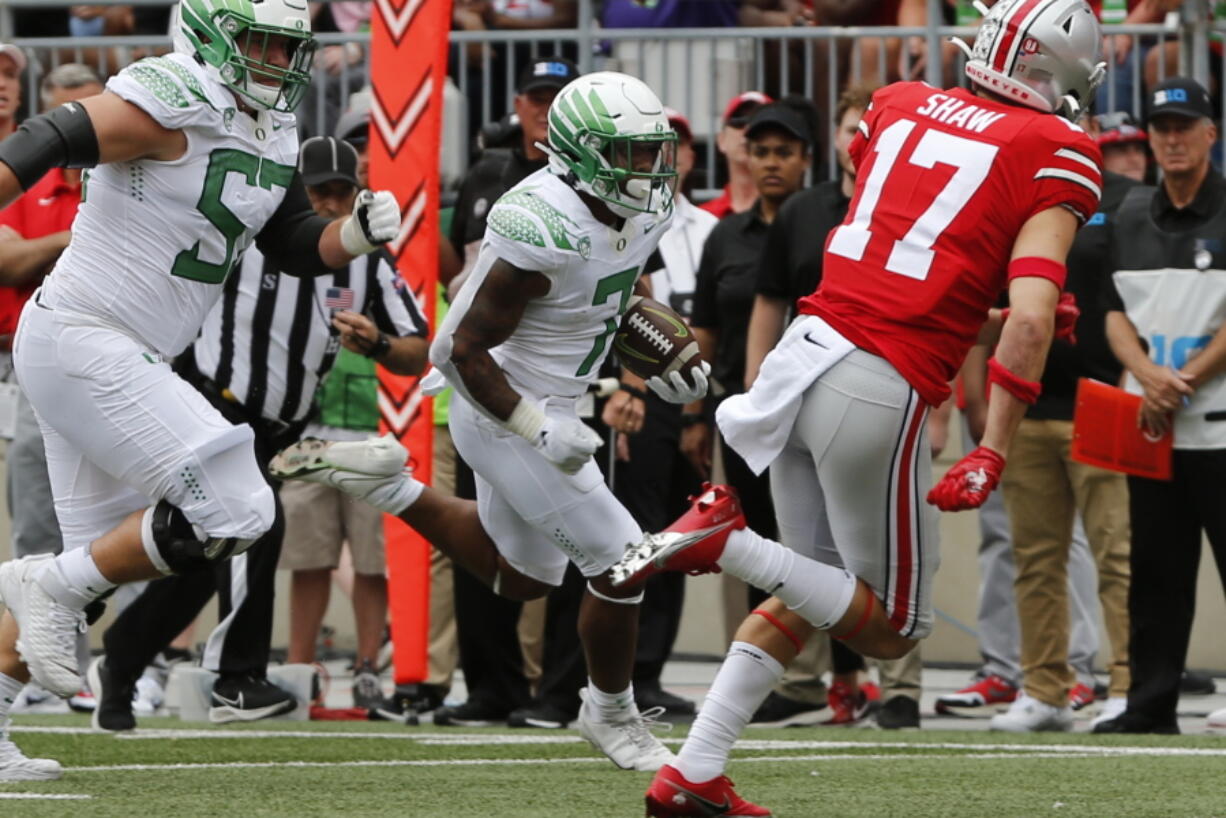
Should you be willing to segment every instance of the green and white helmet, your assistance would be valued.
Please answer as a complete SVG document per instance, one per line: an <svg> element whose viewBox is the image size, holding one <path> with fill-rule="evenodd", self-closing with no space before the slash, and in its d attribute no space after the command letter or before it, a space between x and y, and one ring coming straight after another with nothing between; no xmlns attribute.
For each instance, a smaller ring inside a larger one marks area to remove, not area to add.
<svg viewBox="0 0 1226 818"><path fill-rule="evenodd" d="M179 0L178 17L174 38L176 51L195 56L205 64L217 70L221 82L252 105L275 111L292 112L305 96L311 79L310 72L315 49L307 3L290 0ZM269 45L274 36L287 37L288 67L282 67L269 62Z"/></svg>
<svg viewBox="0 0 1226 818"><path fill-rule="evenodd" d="M677 136L669 124L663 104L646 84L636 78L616 72L597 72L576 78L558 92L549 110L548 145L537 145L549 155L551 172L567 181L574 188L603 200L617 215L628 218L638 213L660 213L671 207L676 176L676 154Z"/></svg>

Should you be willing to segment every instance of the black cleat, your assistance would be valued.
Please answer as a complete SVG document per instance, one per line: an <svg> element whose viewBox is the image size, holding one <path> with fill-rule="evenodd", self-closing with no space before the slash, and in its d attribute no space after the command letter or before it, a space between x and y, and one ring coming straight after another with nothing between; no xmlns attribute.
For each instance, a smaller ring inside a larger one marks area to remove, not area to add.
<svg viewBox="0 0 1226 818"><path fill-rule="evenodd" d="M94 729L110 731L125 731L134 729L136 725L133 708L136 678L122 678L107 667L105 655L94 659L87 672L90 688L95 697L96 705L92 713L91 722Z"/></svg>
<svg viewBox="0 0 1226 818"><path fill-rule="evenodd" d="M269 681L264 675L248 674L223 674L217 679L212 692L212 706L209 713L210 721L218 724L239 721L253 721L290 712L298 705L295 697Z"/></svg>

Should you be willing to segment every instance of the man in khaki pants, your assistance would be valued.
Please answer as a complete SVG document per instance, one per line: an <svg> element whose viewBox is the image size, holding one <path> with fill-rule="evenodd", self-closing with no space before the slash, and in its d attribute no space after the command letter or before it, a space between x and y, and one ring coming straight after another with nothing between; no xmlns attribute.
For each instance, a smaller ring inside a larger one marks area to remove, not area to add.
<svg viewBox="0 0 1226 818"><path fill-rule="evenodd" d="M1082 377L1117 383L1121 369L1106 342L1099 292L1111 276L1108 246L1110 223L1123 196L1136 183L1107 172L1100 209L1079 233L1069 254L1066 291L1073 293L1082 312L1076 326L1076 346L1061 340L1053 341L1042 378L1042 395L1029 409L1012 442L1001 484L1012 528L1016 599L1019 612L1023 690L1007 711L992 718L991 729L1013 732L1066 731L1073 728L1069 692L1076 679L1068 660L1069 632L1068 560L1075 512L1080 512L1098 571L1098 591L1111 648L1109 696L1095 722L1117 716L1125 707L1129 681L1128 626L1129 554L1130 535L1127 484L1124 475L1071 461L1072 420L1077 380Z"/></svg>

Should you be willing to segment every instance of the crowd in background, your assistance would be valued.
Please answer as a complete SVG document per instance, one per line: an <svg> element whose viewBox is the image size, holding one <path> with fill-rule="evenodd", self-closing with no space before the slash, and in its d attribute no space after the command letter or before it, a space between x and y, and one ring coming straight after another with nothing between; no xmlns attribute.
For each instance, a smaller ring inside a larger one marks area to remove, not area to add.
<svg viewBox="0 0 1226 818"><path fill-rule="evenodd" d="M726 480L740 491L751 527L769 537L775 529L769 485L720 442L712 420L718 401L745 390L791 316L794 302L820 284L824 235L845 217L855 178L847 149L875 86L921 76L928 58L924 38L867 38L857 44L820 42L813 60L799 41L767 41L762 88L744 90L725 101L711 139L702 141L679 101L664 99L680 139L677 217L646 270L655 296L689 319L718 384L708 399L682 408L621 388L593 398L588 421L609 441L602 466L618 497L645 530L662 530L704 478ZM1161 401L1178 387L1158 382L1108 316L1128 313L1109 299L1114 212L1137 183L1154 183L1163 165L1165 132L1144 121L1150 96L1177 72L1177 50L1147 38L1107 35L1110 77L1084 127L1097 137L1109 176L1098 232L1082 231L1090 249L1070 259L1070 284L1082 306L1077 353L1058 349L1049 363L1053 385L1022 438L1053 471L1024 474L1017 454L997 501L981 513L979 640L984 662L966 689L937 702L938 713L978 713L1022 699L1043 705L996 725L1003 729L1065 729L1067 712L1106 702L1098 722L1129 732L1169 732L1178 692L1207 692L1213 681L1185 673L1177 638L1156 646L1146 630L1142 665L1128 643L1137 637L1137 604L1150 617L1155 602L1135 590L1154 577L1130 568L1129 489L1136 514L1136 481L1078 469L1067 463L1068 382L1082 375L1115 382L1126 369ZM355 704L397 715L432 710L435 725L564 727L575 719L585 675L574 626L584 582L575 568L548 599L524 604L503 599L436 553L431 563L430 673L422 683L398 688L387 701L377 686L386 607L379 526L346 510L343 523L306 557L301 548L318 525L288 527L280 567L292 571L290 662L314 662L333 570L338 568L358 621ZM474 263L490 204L517 182L546 163L547 111L557 90L579 74L576 43L542 41L452 51L452 78L468 73L473 146L467 172L445 199L437 321ZM760 724L857 723L873 716L885 728L919 727L920 656L877 663L875 683L863 658L818 634L753 720ZM602 0L596 5L602 28L925 25L923 0L828 2L821 0ZM352 43L325 46L317 62L317 83L300 115L305 133L352 146L353 165L319 182L363 187L370 115L365 47ZM694 704L663 689L659 680L679 628L686 578L668 573L651 579L644 604L633 686L641 709L661 707L670 718L692 716ZM56 91L99 87L107 74L144 51L102 57L99 48L54 71L7 44L0 47L0 138L11 133L19 120L25 71L39 72L43 107L57 103ZM21 305L67 241L66 223L35 235L11 208L0 219L0 335L8 339ZM76 6L12 11L17 37L165 34L169 7ZM452 26L463 31L568 29L577 25L577 0L455 0ZM932 446L939 451L954 434L972 441L982 429L985 354L969 358L960 391L965 429L948 429L948 407L933 413ZM367 410L338 409L353 433L372 431L373 371L349 366L342 355L322 390L345 388L322 401L356 401ZM474 497L473 476L448 439L446 398L435 402L434 474L437 484L460 497ZM369 25L371 3L337 2L317 6L316 31L355 32ZM1169 0L1097 4L1104 23L1155 23L1179 5ZM483 122L472 84L488 76L490 60L517 67L511 98L494 92L493 121ZM22 450L15 440L8 449L14 536L47 521L47 497L14 506L13 463ZM1220 120L1220 44L1214 43L1210 88L1184 90L1199 99L1197 127ZM138 714L156 711L165 674L154 672L133 690ZM1111 642L1106 687L1095 679L1099 600ZM1046 480L1062 487L1067 515L1048 515L1032 507ZM839 79L834 100L781 93L804 87L806 70L814 88L826 88L832 64ZM184 658L191 631L161 650L156 667ZM716 177L696 183L701 151L717 151ZM468 700L447 701L456 668L463 668ZM947 24L971 20L962 1L944 3ZM940 54L946 83L955 83L956 49ZM624 405L644 400L642 420L627 426ZM1187 560L1167 591L1187 595ZM64 178L55 192L79 195L80 178ZM286 506L306 510L319 500L287 497ZM686 194L717 188L719 196L694 202ZM1218 568L1226 581L1225 544L1217 544ZM1203 144L1206 165L1217 130ZM1202 519L1212 539L1216 520Z"/></svg>

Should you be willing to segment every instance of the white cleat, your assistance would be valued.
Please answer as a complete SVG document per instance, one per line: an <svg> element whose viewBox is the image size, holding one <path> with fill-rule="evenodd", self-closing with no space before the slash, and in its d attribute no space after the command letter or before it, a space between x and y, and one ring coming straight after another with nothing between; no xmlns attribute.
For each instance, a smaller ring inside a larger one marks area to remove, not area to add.
<svg viewBox="0 0 1226 818"><path fill-rule="evenodd" d="M627 708L625 718L610 722L598 721L589 706L585 689L581 690L583 701L578 715L577 726L580 734L595 748L603 753L619 768L640 771L657 771L666 764L675 764L676 756L651 733L651 728L660 724L653 719L664 712L662 708L653 708L641 714L633 703Z"/></svg>
<svg viewBox="0 0 1226 818"><path fill-rule="evenodd" d="M313 438L306 438L282 450L270 461L269 468L272 475L282 480L295 479L332 485L329 474L335 472L372 477L388 477L400 474L404 470L408 455L407 449L390 433L380 437L373 437L363 441L326 441Z"/></svg>
<svg viewBox="0 0 1226 818"><path fill-rule="evenodd" d="M3 719L0 723L0 782L57 780L62 777L63 770L59 762L51 759L27 758L8 737L8 721Z"/></svg>
<svg viewBox="0 0 1226 818"><path fill-rule="evenodd" d="M18 623L19 633L16 646L19 655L27 664L34 680L56 696L66 699L81 690L81 676L76 659L77 634L86 631L85 613L60 604L39 585L35 578L55 558L49 555L38 555L0 564L0 596Z"/></svg>
<svg viewBox="0 0 1226 818"><path fill-rule="evenodd" d="M389 514L398 515L417 499L424 487L412 478L406 463L408 452L391 434L382 437L352 442L325 441L307 438L279 452L269 464L270 473L276 478L299 480L330 486Z"/></svg>
<svg viewBox="0 0 1226 818"><path fill-rule="evenodd" d="M993 716L990 722L990 730L1019 733L1040 732L1066 732L1073 730L1073 720L1071 708L1067 706L1057 707L1044 703L1021 692L1006 712Z"/></svg>

